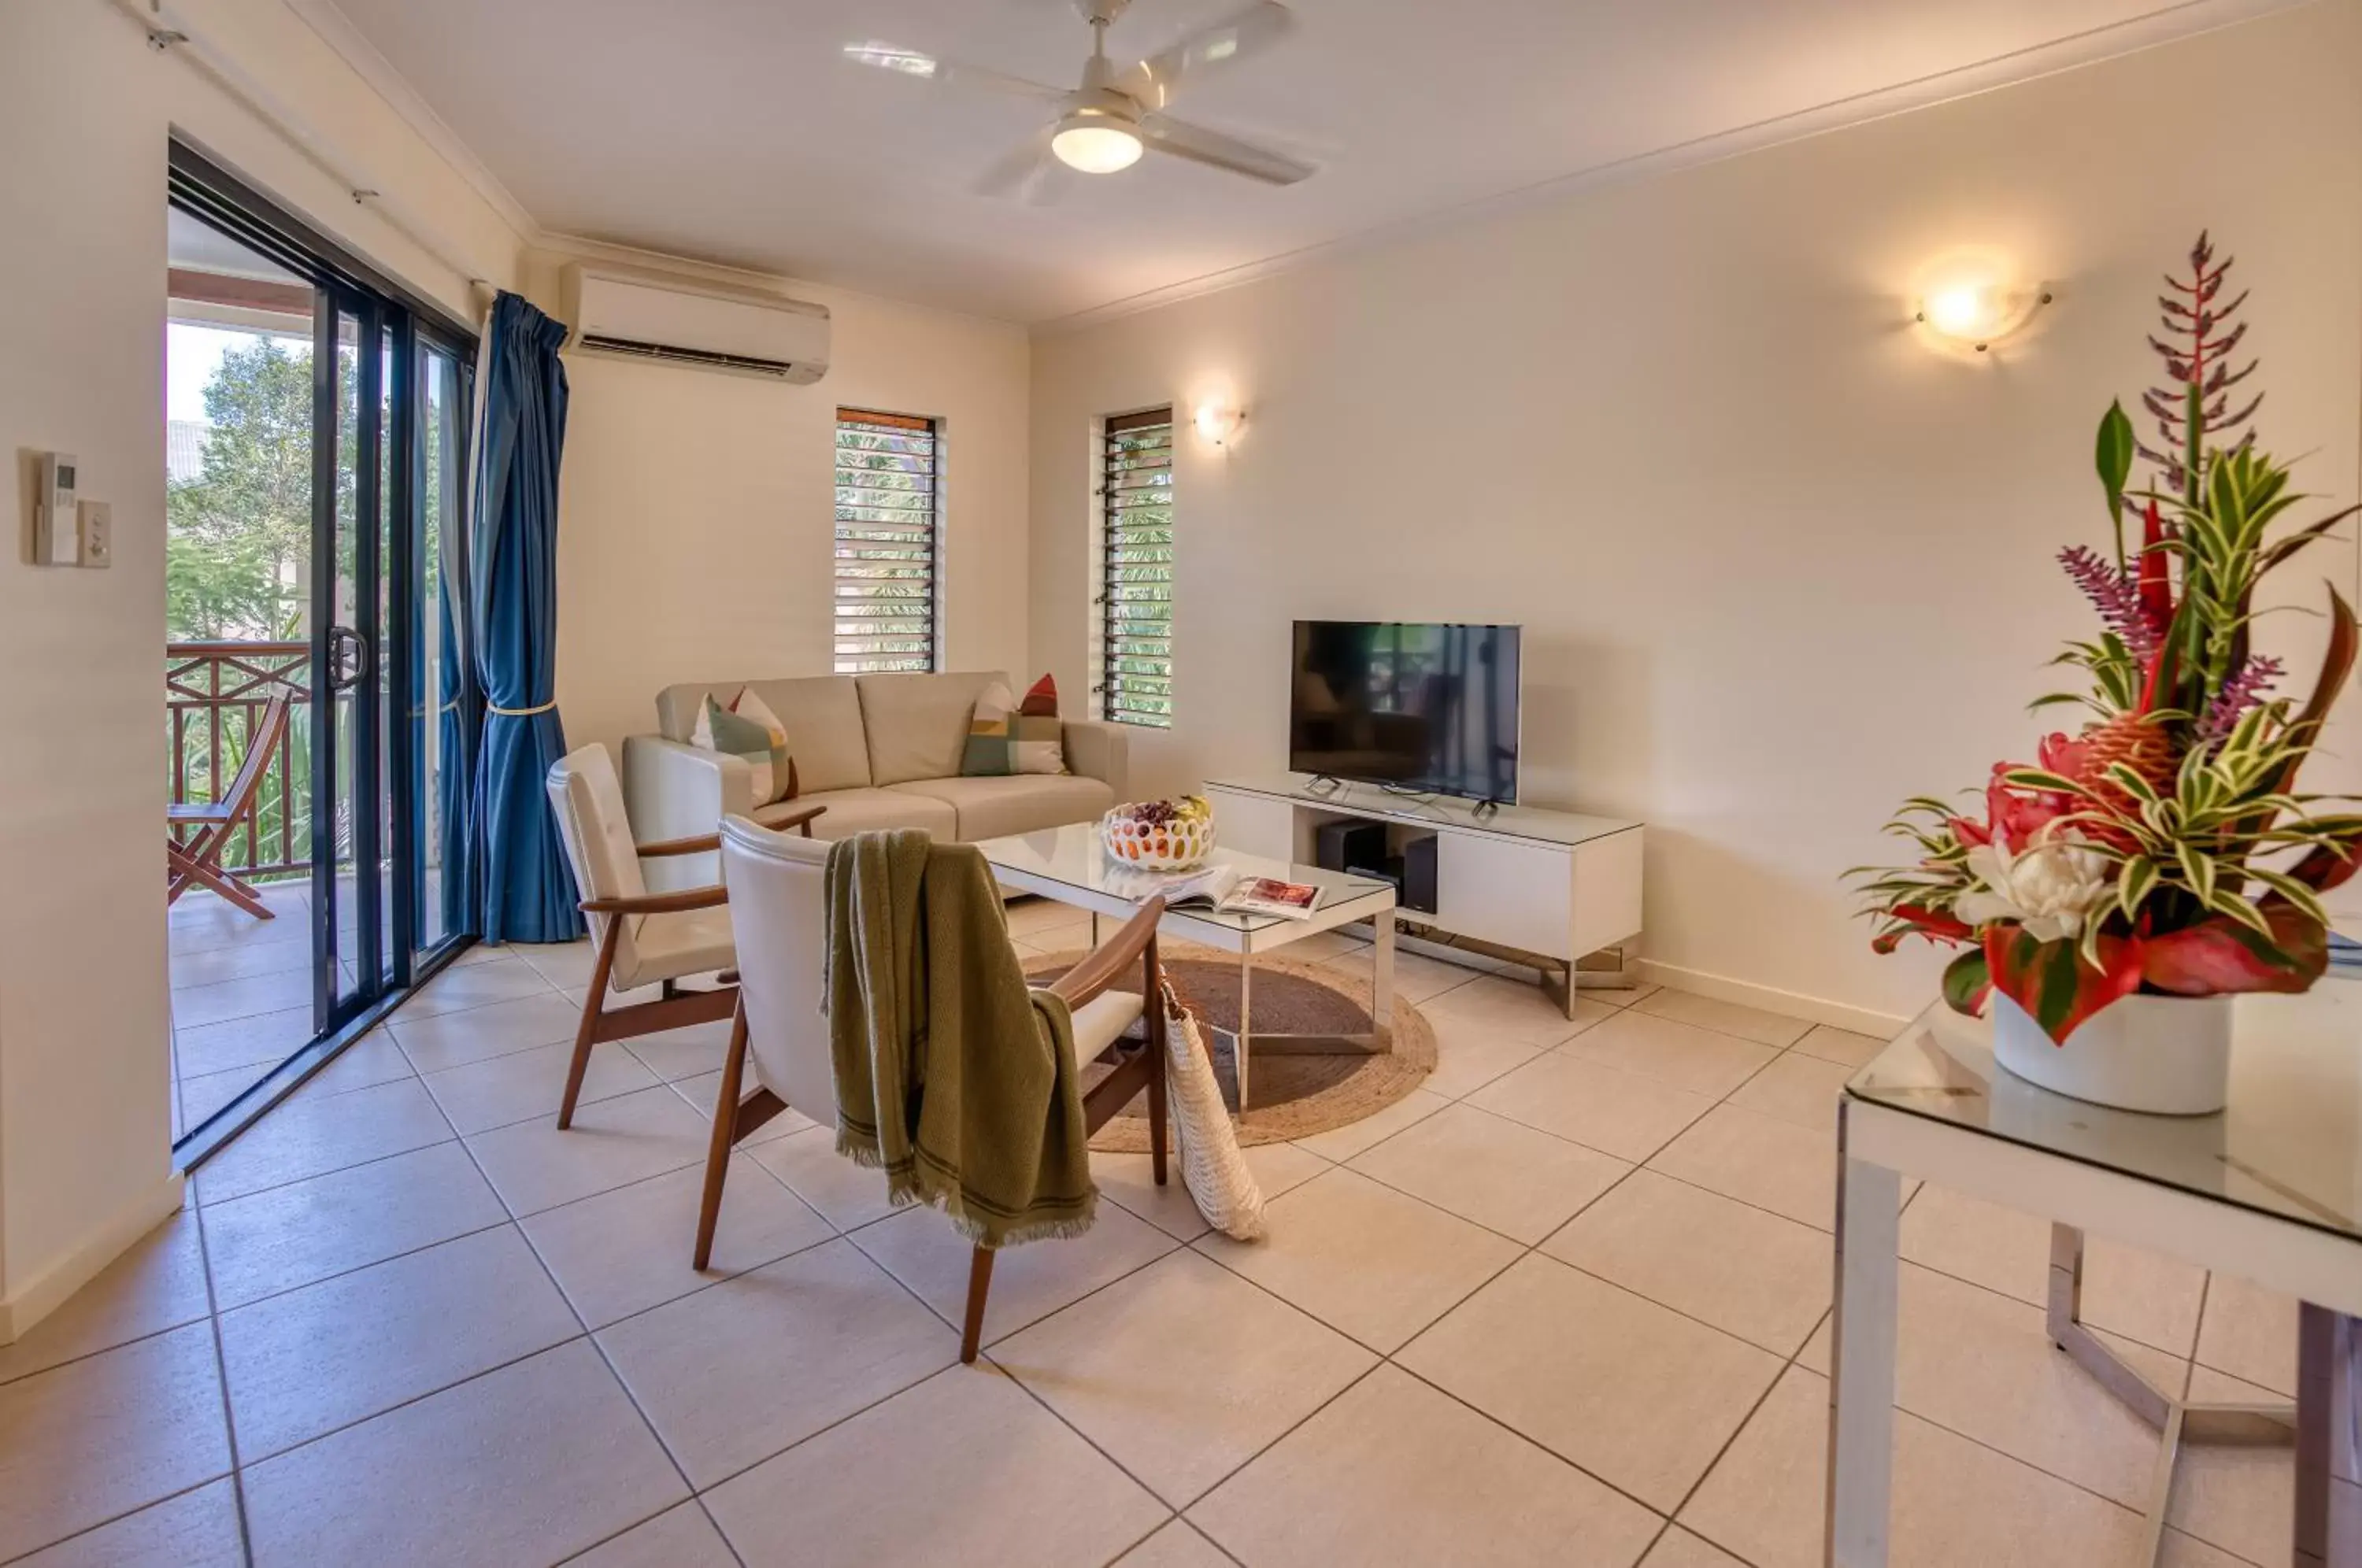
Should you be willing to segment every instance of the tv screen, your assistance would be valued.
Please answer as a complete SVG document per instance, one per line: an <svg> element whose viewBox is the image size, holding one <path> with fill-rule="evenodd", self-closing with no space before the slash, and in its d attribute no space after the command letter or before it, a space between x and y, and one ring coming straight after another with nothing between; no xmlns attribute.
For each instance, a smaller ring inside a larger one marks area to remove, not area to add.
<svg viewBox="0 0 2362 1568"><path fill-rule="evenodd" d="M1519 629L1513 625L1297 621L1294 629L1289 766L1293 771L1385 785L1403 790L1508 802L1516 800L1519 735Z"/></svg>

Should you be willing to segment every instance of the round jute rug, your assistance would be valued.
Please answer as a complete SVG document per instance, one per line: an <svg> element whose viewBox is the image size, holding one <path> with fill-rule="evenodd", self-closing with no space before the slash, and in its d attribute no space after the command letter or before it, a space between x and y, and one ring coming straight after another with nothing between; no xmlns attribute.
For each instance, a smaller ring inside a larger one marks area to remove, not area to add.
<svg viewBox="0 0 2362 1568"><path fill-rule="evenodd" d="M1300 1055L1264 1052L1253 1054L1251 1081L1254 1103L1237 1124L1240 1143L1253 1145L1297 1139L1360 1121L1404 1098L1433 1070L1438 1057L1433 1030L1416 1008L1397 995L1394 1000L1392 1051L1376 1055ZM1352 1034L1368 1031L1371 988L1367 979L1326 965L1267 955L1256 958L1252 991L1252 1021L1259 1032ZM1237 1106L1234 1056L1239 972L1235 957L1168 956L1164 966L1184 1004L1195 1013L1229 1105ZM1145 1097L1142 1095L1100 1129L1091 1146L1104 1152L1143 1152L1149 1147ZM1025 968L1037 985L1055 977L1085 955L1076 949L1034 958ZM1138 990L1136 971L1119 983Z"/></svg>

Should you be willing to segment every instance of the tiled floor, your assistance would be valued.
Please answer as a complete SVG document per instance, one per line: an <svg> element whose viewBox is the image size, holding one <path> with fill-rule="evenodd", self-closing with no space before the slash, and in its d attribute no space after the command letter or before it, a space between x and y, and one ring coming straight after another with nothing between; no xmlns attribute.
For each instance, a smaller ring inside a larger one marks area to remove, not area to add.
<svg viewBox="0 0 2362 1568"><path fill-rule="evenodd" d="M1871 1041L1680 993L1587 997L1571 1021L1501 977L1424 973L1442 1060L1429 1087L1370 1122L1251 1154L1270 1199L1271 1240L1250 1247L1209 1236L1177 1187L1155 1189L1141 1156L1099 1156L1103 1217L1085 1240L1012 1250L999 1265L982 1364L955 1364L965 1249L932 1212L887 1213L876 1176L835 1157L824 1131L786 1116L737 1154L712 1273L687 1267L720 1026L600 1049L576 1132L550 1126L585 955L575 950L491 951L457 970L197 1176L188 1209L25 1341L0 1350L0 1560L116 1564L910 1564L1530 1563L1777 1568L1817 1563L1827 1393L1832 1095ZM2042 1337L2043 1224L1928 1188L1906 1210L1896 1476L1899 1562L2088 1565L2130 1562L2153 1441ZM2213 1396L2292 1384L2293 1308L2236 1281L2103 1246L2091 1262L2093 1321L2158 1377ZM2180 1566L2285 1562L2286 1453L2200 1450L2185 1462L2169 1559ZM1021 942L1045 950L1084 940L1054 906L1014 909Z"/></svg>

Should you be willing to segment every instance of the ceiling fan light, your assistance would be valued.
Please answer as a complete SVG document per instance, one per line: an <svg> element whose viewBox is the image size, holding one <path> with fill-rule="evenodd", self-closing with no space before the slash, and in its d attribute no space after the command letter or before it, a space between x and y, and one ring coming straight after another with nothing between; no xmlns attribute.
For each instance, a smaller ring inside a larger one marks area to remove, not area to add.
<svg viewBox="0 0 2362 1568"><path fill-rule="evenodd" d="M1085 113L1069 116L1054 132L1051 144L1053 153L1065 165L1085 173L1110 173L1128 168L1141 158L1144 148L1138 135L1130 127L1101 114Z"/></svg>

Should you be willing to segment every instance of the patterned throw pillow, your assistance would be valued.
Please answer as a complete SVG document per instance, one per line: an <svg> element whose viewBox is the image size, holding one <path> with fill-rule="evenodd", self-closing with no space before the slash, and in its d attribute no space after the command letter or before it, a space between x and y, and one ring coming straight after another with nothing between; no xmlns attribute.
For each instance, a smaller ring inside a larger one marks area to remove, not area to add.
<svg viewBox="0 0 2362 1568"><path fill-rule="evenodd" d="M995 681L979 695L973 710L960 772L965 777L1002 777L1014 772L1011 729L1016 701L1006 681Z"/></svg>
<svg viewBox="0 0 2362 1568"><path fill-rule="evenodd" d="M759 806L792 798L797 791L797 779L783 725L751 688L743 690L726 708L708 694L690 739L699 748L739 756L749 764L753 779L753 804Z"/></svg>
<svg viewBox="0 0 2362 1568"><path fill-rule="evenodd" d="M1016 773L1062 775L1068 772L1063 755L1063 724L1058 715L1056 689L1053 676L1045 674L1028 690L1010 726L1010 747L1013 768Z"/></svg>

